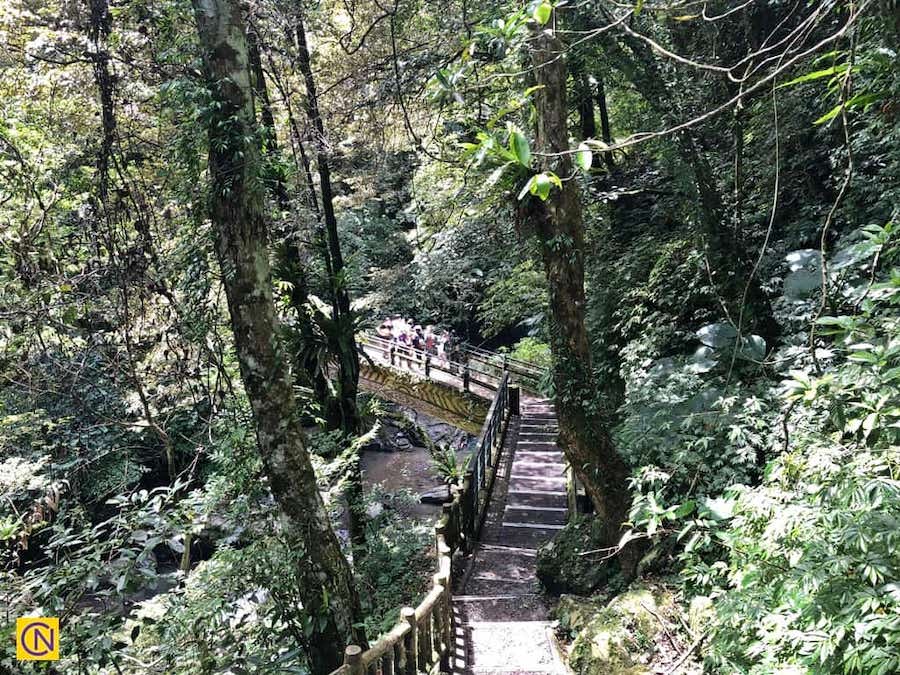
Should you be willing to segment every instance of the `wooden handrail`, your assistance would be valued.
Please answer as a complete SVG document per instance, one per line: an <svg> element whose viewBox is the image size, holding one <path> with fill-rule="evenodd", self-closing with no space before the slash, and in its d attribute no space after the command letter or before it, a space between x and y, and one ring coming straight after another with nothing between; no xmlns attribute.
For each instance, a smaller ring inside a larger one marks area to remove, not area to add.
<svg viewBox="0 0 900 675"><path fill-rule="evenodd" d="M434 528L437 562L432 587L416 608L403 607L398 623L365 651L355 645L347 646L344 653L344 664L329 675L415 675L439 664L442 672L449 672L449 664L454 645L451 604L451 582L454 572L454 553L459 550L471 552L486 514L489 495L501 456L504 435L510 414L519 414L509 408L509 373L504 372L501 377L466 473L460 484L451 486L452 500L444 506Z"/></svg>
<svg viewBox="0 0 900 675"><path fill-rule="evenodd" d="M537 390L548 369L506 355L465 344L460 347L466 359L463 363L445 358L438 359L433 354L408 346L398 344L392 340L375 335L363 333L357 336L358 343L369 347L385 354L390 366L394 367L404 361L408 363L416 362L424 367L424 375L426 379L438 380L431 375L433 371L442 372L459 379L463 390L470 391L470 382L490 391L497 391L502 373L508 373L530 389Z"/></svg>
<svg viewBox="0 0 900 675"><path fill-rule="evenodd" d="M547 370L547 368L518 358L512 357L507 354L488 350L468 344L464 344L462 349L469 354L471 358L475 357L492 363L492 360L499 360L507 365L510 370L516 369L530 373L538 377L542 376Z"/></svg>
<svg viewBox="0 0 900 675"><path fill-rule="evenodd" d="M388 354L388 365L395 368L395 362L403 361L420 363L424 366L426 379L437 380L430 375L430 371L439 371L460 379L462 389L468 391L470 382L493 391L497 390L501 376L488 370L476 367L469 363L458 362L447 359L436 359L433 354L408 346L399 344L381 337L365 334L357 335L357 343Z"/></svg>

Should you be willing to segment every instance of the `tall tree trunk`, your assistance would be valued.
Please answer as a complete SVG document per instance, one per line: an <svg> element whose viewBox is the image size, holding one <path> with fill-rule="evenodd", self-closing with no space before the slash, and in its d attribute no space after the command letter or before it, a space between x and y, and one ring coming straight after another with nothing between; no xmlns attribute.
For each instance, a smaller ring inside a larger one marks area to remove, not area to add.
<svg viewBox="0 0 900 675"><path fill-rule="evenodd" d="M577 105L579 117L581 136L582 140L592 139L596 137L597 131L591 86L589 79L586 73L582 71L574 76Z"/></svg>
<svg viewBox="0 0 900 675"><path fill-rule="evenodd" d="M253 90L256 97L259 101L260 113L260 122L265 132L264 153L269 158L277 157L278 151L278 146L275 122L260 54L260 40L255 27L251 25L247 33L249 61L253 76ZM284 178L280 171L274 171L269 169L267 179L271 186L271 190L281 211L289 210L289 200Z"/></svg>
<svg viewBox="0 0 900 675"><path fill-rule="evenodd" d="M93 66L95 81L99 89L101 105L101 117L103 133L97 160L99 195L104 208L108 207L109 183L109 167L115 137L116 121L114 110L114 83L109 68L109 54L107 50L107 44L111 29L111 17L109 11L108 0L89 0L90 10L89 40L91 44L90 58Z"/></svg>
<svg viewBox="0 0 900 675"><path fill-rule="evenodd" d="M617 452L602 419L592 365L591 351L585 325L584 256L584 233L578 181L568 179L560 190L554 189L546 201L527 196L518 215L524 232L538 238L549 288L551 313L550 343L553 359L553 376L556 387L560 437L567 459L584 485L603 524L604 544L612 547L620 541L622 524L627 520L630 504L627 466ZM534 30L529 43L534 75L539 88L536 95L537 123L536 146L542 157L542 169L566 178L574 172L568 142L566 95L566 69L561 42L548 31ZM626 575L634 572L634 561L626 554L621 560Z"/></svg>
<svg viewBox="0 0 900 675"><path fill-rule="evenodd" d="M359 359L355 339L355 321L351 311L346 272L341 250L334 207L327 139L320 110L303 20L298 18L297 27L298 63L305 82L307 116L315 134L316 160L322 200L322 208L327 240L327 255L330 262L330 281L333 297L334 349L338 362L338 394L335 401L337 408L329 412L330 427L339 428L349 435L357 435L361 422L357 405L359 370ZM365 542L364 514L362 510L362 485L357 457L350 469L347 499L349 503L351 538L356 545Z"/></svg>
<svg viewBox="0 0 900 675"><path fill-rule="evenodd" d="M243 18L237 0L192 0L209 86L217 104L209 122L209 166L211 177L210 215L214 228L216 250L222 272L242 377L253 412L259 450L272 490L285 517L286 538L298 548L296 572L305 612L311 617L314 630L307 643L312 672L323 675L340 666L345 643L365 644L364 633L355 626L360 619L360 605L349 564L343 555L320 496L293 395L289 370L277 338L264 215L264 195L255 177L260 169L259 151L254 142L255 115Z"/></svg>
<svg viewBox="0 0 900 675"><path fill-rule="evenodd" d="M598 75L596 78L597 86L596 98L600 115L601 127L601 138L606 145L612 144L612 137L604 81L602 76ZM612 152L604 152L603 156L606 167L611 173L615 168L615 164Z"/></svg>
<svg viewBox="0 0 900 675"><path fill-rule="evenodd" d="M310 341L314 333L308 317L309 286L307 256L301 243L298 219L292 218L285 223L287 231L281 232L276 250L276 276L292 285L287 301L296 319L293 336L301 343ZM265 48L255 27L251 24L248 31L248 52L253 79L253 88L260 106L260 121L266 132L265 155L270 158L277 156L279 146L272 107L261 59L262 53ZM309 358L305 350L298 350L292 361L294 374L299 384L311 388L317 401L327 401L329 394L327 374L323 372L317 358ZM290 106L290 100L281 92L288 110L290 129L303 161L309 204L317 220L317 232L320 214L308 162L296 126ZM280 171L270 171L268 183L282 215L292 210L284 177ZM274 78L277 87L281 87L278 79Z"/></svg>

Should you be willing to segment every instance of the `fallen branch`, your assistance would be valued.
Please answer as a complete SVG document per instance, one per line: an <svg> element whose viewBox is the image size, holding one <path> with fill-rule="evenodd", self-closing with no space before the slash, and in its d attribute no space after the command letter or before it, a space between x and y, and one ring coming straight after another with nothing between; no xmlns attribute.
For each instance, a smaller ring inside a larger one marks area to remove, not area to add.
<svg viewBox="0 0 900 675"><path fill-rule="evenodd" d="M699 646L700 646L707 636L706 631L698 637L678 659L668 671L666 671L665 675L675 675L684 663Z"/></svg>

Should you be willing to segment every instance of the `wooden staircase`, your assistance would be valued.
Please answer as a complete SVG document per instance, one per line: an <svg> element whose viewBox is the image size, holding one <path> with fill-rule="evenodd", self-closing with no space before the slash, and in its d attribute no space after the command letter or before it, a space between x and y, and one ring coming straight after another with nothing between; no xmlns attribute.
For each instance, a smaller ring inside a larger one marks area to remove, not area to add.
<svg viewBox="0 0 900 675"><path fill-rule="evenodd" d="M556 653L549 618L549 607L536 577L536 553L539 546L550 539L565 525L567 514L565 463L562 453L555 443L558 430L553 405L545 400L523 398L520 417L511 422L486 518L473 558L452 601L456 647L452 664L454 673L521 675L553 675L566 672Z"/></svg>

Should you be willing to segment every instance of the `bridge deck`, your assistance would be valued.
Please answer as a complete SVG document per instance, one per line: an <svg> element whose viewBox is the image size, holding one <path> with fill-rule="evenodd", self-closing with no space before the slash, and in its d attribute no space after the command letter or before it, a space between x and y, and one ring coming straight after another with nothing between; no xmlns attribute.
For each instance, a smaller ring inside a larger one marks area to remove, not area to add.
<svg viewBox="0 0 900 675"><path fill-rule="evenodd" d="M428 369L427 378L425 372L424 354L412 350L396 351L391 362L390 343L376 343L359 341L359 347L375 364L388 367L400 372L405 372L416 378L428 379L458 390L464 390L464 385L461 364L453 364L449 362L442 362L435 358L434 366ZM477 373L469 380L468 391L481 398L488 400L493 399L499 379L486 374Z"/></svg>
<svg viewBox="0 0 900 675"><path fill-rule="evenodd" d="M554 440L558 429L553 405L543 400L524 398L521 417L511 419L481 539L465 574L453 596L453 615L456 649L451 663L453 674L555 675L567 672L555 650L549 618L549 602L542 593L536 577L536 550L553 536L566 522L565 462Z"/></svg>

